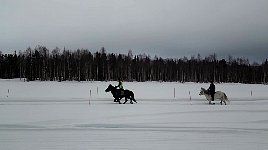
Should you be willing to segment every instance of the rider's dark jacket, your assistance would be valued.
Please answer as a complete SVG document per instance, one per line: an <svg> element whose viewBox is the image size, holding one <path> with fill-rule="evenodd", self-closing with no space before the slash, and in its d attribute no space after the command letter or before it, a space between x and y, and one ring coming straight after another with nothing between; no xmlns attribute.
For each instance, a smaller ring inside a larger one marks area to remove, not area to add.
<svg viewBox="0 0 268 150"><path fill-rule="evenodd" d="M208 91L210 94L214 94L215 92L215 85L212 83L211 83L208 89Z"/></svg>

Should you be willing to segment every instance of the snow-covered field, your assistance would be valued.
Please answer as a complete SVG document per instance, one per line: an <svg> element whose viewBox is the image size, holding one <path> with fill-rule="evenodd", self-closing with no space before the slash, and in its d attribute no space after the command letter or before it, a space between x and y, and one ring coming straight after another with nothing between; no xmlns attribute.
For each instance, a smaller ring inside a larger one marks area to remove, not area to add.
<svg viewBox="0 0 268 150"><path fill-rule="evenodd" d="M147 82L140 83L138 82L125 82L124 87L134 92L138 103L132 105L128 103L126 105L113 103L111 93L105 93L104 91L110 83L116 86L117 82L24 82L17 79L15 80L0 80L0 150L27 150L48 149L63 150L70 149L74 150L97 149L151 149L155 150L184 149L208 149L219 150L223 149L260 150L268 149L268 85L226 84L216 84L216 89L225 92L231 101L229 105L220 105L218 100L214 105L209 105L204 96L198 96L201 87L207 88L210 84L183 83Z"/></svg>

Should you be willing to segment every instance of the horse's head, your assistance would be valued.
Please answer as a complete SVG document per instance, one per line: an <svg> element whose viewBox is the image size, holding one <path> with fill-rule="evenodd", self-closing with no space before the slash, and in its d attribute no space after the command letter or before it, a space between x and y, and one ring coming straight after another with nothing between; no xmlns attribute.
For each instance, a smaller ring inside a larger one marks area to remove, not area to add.
<svg viewBox="0 0 268 150"><path fill-rule="evenodd" d="M114 87L110 84L106 90L105 91L105 92L109 92L113 90L111 89L114 89Z"/></svg>
<svg viewBox="0 0 268 150"><path fill-rule="evenodd" d="M204 95L206 90L205 89L201 87L201 89L199 95Z"/></svg>

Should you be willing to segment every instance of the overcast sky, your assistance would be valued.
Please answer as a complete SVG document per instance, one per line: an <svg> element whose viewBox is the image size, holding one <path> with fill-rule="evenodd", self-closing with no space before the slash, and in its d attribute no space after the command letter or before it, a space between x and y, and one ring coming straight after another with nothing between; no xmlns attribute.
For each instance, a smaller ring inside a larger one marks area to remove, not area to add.
<svg viewBox="0 0 268 150"><path fill-rule="evenodd" d="M252 60L261 61L268 57L268 0L0 0L0 50L4 53L12 52L15 50L24 50L29 46L33 48L38 45L43 45L51 49L57 46L62 49L64 46L68 49L86 48L94 52L98 50L102 47L106 48L107 52L122 53L127 53L130 48L134 54L146 53L155 56L178 58L185 56L189 57L200 53L202 57L211 54L216 53L218 57L227 58L228 54L238 57L246 57Z"/></svg>

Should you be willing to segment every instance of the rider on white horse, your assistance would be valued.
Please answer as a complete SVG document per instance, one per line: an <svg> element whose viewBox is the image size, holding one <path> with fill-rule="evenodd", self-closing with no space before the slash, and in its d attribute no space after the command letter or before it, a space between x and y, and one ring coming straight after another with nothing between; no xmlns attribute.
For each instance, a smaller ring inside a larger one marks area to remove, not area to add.
<svg viewBox="0 0 268 150"><path fill-rule="evenodd" d="M212 101L214 101L215 89L215 84L214 86L213 81L209 82L211 83L208 89L207 89L212 98Z"/></svg>

